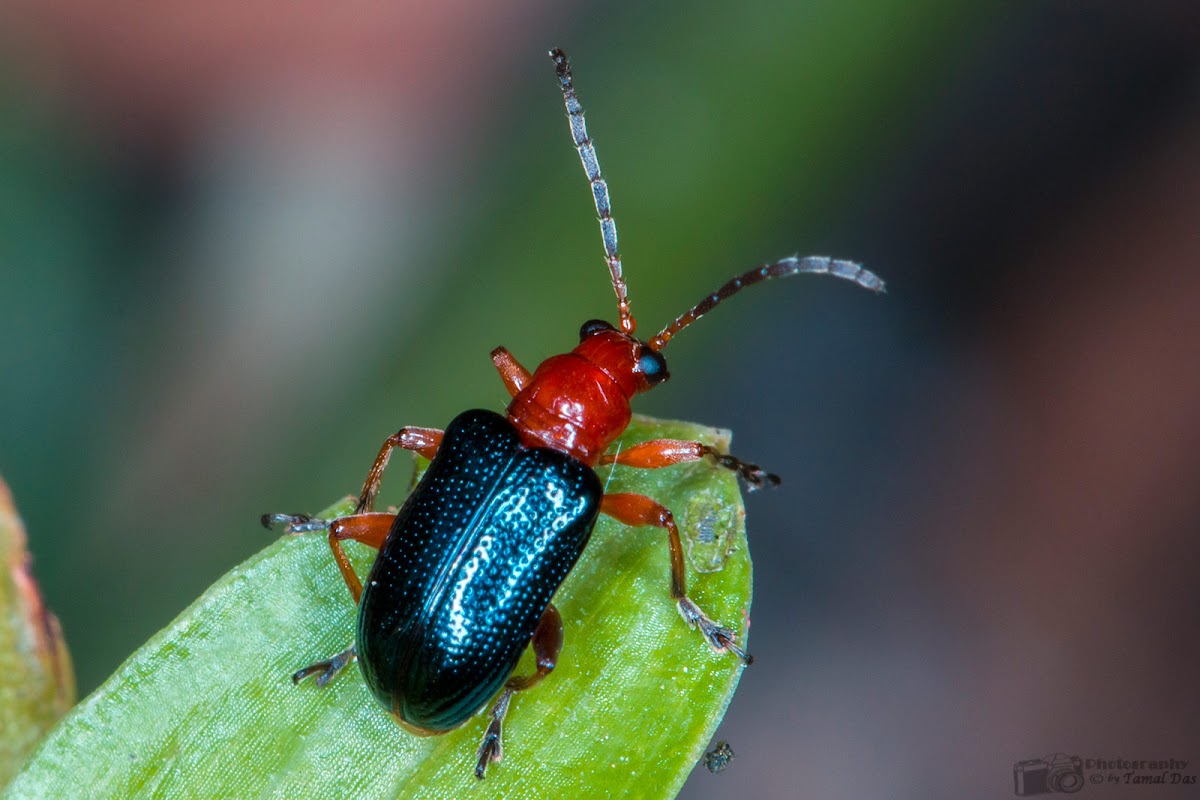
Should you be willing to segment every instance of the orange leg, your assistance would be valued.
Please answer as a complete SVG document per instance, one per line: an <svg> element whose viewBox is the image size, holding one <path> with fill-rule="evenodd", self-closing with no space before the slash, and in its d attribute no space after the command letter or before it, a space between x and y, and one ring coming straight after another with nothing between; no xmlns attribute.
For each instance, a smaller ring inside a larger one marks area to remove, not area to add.
<svg viewBox="0 0 1200 800"><path fill-rule="evenodd" d="M396 516L388 513L363 513L340 518L327 522L301 517L299 524L311 530L311 526L318 523L323 527L327 526L330 546L343 578L357 605L362 593L362 585L342 547L342 542L349 539L377 549L382 546ZM316 663L297 671L292 677L294 684L311 675L317 674L316 684L322 688L357 658L355 645L351 645L348 649L324 661ZM280 521L284 515L275 515L275 521Z"/></svg>
<svg viewBox="0 0 1200 800"><path fill-rule="evenodd" d="M395 518L396 514L371 512L346 516L329 521L309 517L305 515L269 514L262 517L263 526L270 528L275 523L285 523L287 532L295 534L327 529L331 549L348 588L357 604L362 592L362 585L342 547L342 542L346 540L356 541L378 550L382 546Z"/></svg>
<svg viewBox="0 0 1200 800"><path fill-rule="evenodd" d="M431 428L405 427L385 440L369 472L359 497L355 513L369 512L373 510L376 497L378 493L383 474L388 464L393 450L397 447L416 452L428 459L433 458L442 441L443 431Z"/></svg>
<svg viewBox="0 0 1200 800"><path fill-rule="evenodd" d="M290 533L301 533L327 529L330 548L344 580L357 606L363 590L361 581L341 546L344 540L353 540L379 550L383 544L397 515L386 513L374 513L373 509L383 475L393 450L398 447L416 452L431 460L442 442L443 431L430 428L406 427L386 439L369 472L358 500L354 514L328 521L301 515L273 514L262 515L262 525L269 528L276 523L282 523ZM317 685L323 687L357 658L355 645L327 660L306 667L293 674L293 681L297 683L310 675L317 674Z"/></svg>
<svg viewBox="0 0 1200 800"><path fill-rule="evenodd" d="M530 689L553 671L562 648L564 635L561 616L554 605L550 604L543 613L533 636L532 645L536 659L536 671L531 675L510 677L491 711L492 719L480 745L475 773L477 778L484 779L489 763L499 763L503 757L502 738L503 721L507 713L513 693Z"/></svg>
<svg viewBox="0 0 1200 800"><path fill-rule="evenodd" d="M515 397L529 382L532 375L504 347L498 347L491 352L492 360L504 384L510 395Z"/></svg>
<svg viewBox="0 0 1200 800"><path fill-rule="evenodd" d="M753 657L736 644L736 632L718 624L708 617L687 595L684 553L679 532L671 511L649 497L630 493L605 494L600 511L629 526L653 526L665 529L668 535L671 569L671 597L676 600L679 612L689 626L697 629L711 646L718 650L731 652L747 664L752 663Z"/></svg>
<svg viewBox="0 0 1200 800"><path fill-rule="evenodd" d="M348 539L362 543L375 549L380 549L397 515L386 513L364 513L335 519L329 525L329 544L342 575L357 606L362 593L362 584L342 547L342 542Z"/></svg>
<svg viewBox="0 0 1200 800"><path fill-rule="evenodd" d="M262 521L265 527L271 527L273 523L284 523L288 531L294 534L327 529L330 547L343 578L357 605L361 596L362 583L342 548L342 542L348 539L360 542L376 549L381 547L395 519L395 514L379 513L363 513L348 516L329 521L298 515L273 514L263 516ZM295 684L314 673L318 675L316 682L319 687L323 687L357 658L355 646L351 645L348 649L327 660L315 663L294 673L292 679Z"/></svg>
<svg viewBox="0 0 1200 800"><path fill-rule="evenodd" d="M362 586L342 548L341 542L348 539L360 542L376 549L382 545L396 515L374 513L373 509L383 475L393 450L397 447L417 452L427 458L433 458L444 436L441 430L428 428L406 427L386 439L369 472L358 500L354 514L329 521L311 518L306 515L266 514L261 520L264 527L270 528L276 523L283 523L289 533L300 533L328 529L329 542L335 559L356 604L361 596Z"/></svg>
<svg viewBox="0 0 1200 800"><path fill-rule="evenodd" d="M698 442L667 439L657 439L638 444L612 455L601 456L599 464L615 464L638 468L653 469L699 460L706 456L712 457L718 465L736 472L746 483L752 491L768 485L774 486L780 484L780 478L756 465L744 462L730 455L721 453L712 447Z"/></svg>

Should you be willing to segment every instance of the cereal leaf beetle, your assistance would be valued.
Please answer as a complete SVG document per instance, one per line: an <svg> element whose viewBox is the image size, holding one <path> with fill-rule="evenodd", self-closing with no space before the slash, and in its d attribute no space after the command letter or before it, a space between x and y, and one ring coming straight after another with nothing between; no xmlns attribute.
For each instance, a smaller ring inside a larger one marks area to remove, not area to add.
<svg viewBox="0 0 1200 800"><path fill-rule="evenodd" d="M671 563L665 591L681 616L712 648L751 663L734 629L713 620L688 595L684 549L673 511L644 494L606 491L594 468L615 466L654 469L706 459L737 474L751 489L779 483L777 476L696 440L656 439L609 452L631 421L631 399L670 378L662 351L674 336L743 288L770 279L803 273L829 274L882 293L883 280L853 262L824 257L786 258L734 277L647 340L639 339L623 272L609 196L563 51L551 50L575 146L588 178L599 218L606 261L618 304L618 325L593 319L583 323L575 349L546 359L531 373L501 346L492 351L492 361L512 399L505 414L473 409L456 416L445 429L406 427L384 440L351 514L329 520L282 514L264 514L263 525L284 524L291 532L325 531L336 562L359 610L355 642L347 650L295 672L295 683L313 675L322 688L356 659L374 696L402 727L420 736L439 735L460 727L491 703L489 724L476 755L475 776L484 779L488 766L502 759L503 724L514 693L532 688L553 672L563 645L563 620L551 600L585 548L600 513L631 527L654 527L665 532ZM397 513L375 512L376 498L388 460L398 447L430 459L429 468ZM364 586L342 547L349 539L379 550ZM533 674L513 675L522 653L531 645L537 662Z"/></svg>

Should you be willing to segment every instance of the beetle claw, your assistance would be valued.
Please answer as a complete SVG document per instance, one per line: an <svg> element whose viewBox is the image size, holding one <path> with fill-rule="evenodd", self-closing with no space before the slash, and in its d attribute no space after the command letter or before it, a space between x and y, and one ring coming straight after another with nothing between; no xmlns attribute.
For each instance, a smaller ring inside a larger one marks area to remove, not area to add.
<svg viewBox="0 0 1200 800"><path fill-rule="evenodd" d="M775 487L780 485L781 479L778 475L768 472L754 465L747 464L745 470L740 470L739 475L745 482L749 491L756 491L768 487Z"/></svg>
<svg viewBox="0 0 1200 800"><path fill-rule="evenodd" d="M502 736L503 730L503 721L508 709L513 690L507 687L496 702L491 713L492 719L485 733L477 754L477 763L475 769L475 776L480 780L485 779L487 767L491 763L498 763L502 760L503 754Z"/></svg>
<svg viewBox="0 0 1200 800"><path fill-rule="evenodd" d="M678 601L678 609L680 614L690 627L698 630L711 647L719 651L732 653L747 665L753 663L754 657L736 643L736 632L717 623L710 618L689 598L685 596Z"/></svg>
<svg viewBox="0 0 1200 800"><path fill-rule="evenodd" d="M326 520L316 518L303 514L263 514L260 520L263 526L268 529L273 529L276 524L284 525L284 534L292 535L328 529L330 523Z"/></svg>
<svg viewBox="0 0 1200 800"><path fill-rule="evenodd" d="M260 521L263 527L267 529L273 529L276 524L283 524L286 531L291 525L308 521L311 517L301 514L268 513L261 516Z"/></svg>
<svg viewBox="0 0 1200 800"><path fill-rule="evenodd" d="M782 482L780 477L763 469L757 465L730 458L733 463L732 468L736 470L738 475L745 484L748 491L756 491L768 487L776 487Z"/></svg>
<svg viewBox="0 0 1200 800"><path fill-rule="evenodd" d="M477 779L482 780L486 777L486 771L489 764L493 762L497 763L501 761L503 754L502 742L499 730L500 725L493 721L490 725L479 748L477 762L474 773Z"/></svg>
<svg viewBox="0 0 1200 800"><path fill-rule="evenodd" d="M292 676L293 684L298 684L306 678L314 674L318 676L315 682L319 688L323 688L349 665L357 659L356 647L352 645L351 647L327 660L315 663L297 671Z"/></svg>
<svg viewBox="0 0 1200 800"><path fill-rule="evenodd" d="M712 447L702 446L702 452L711 456L718 465L736 472L738 476L746 486L748 491L756 491L768 486L774 487L780 485L781 481L780 477L763 469L758 465L743 461L729 454L720 452Z"/></svg>

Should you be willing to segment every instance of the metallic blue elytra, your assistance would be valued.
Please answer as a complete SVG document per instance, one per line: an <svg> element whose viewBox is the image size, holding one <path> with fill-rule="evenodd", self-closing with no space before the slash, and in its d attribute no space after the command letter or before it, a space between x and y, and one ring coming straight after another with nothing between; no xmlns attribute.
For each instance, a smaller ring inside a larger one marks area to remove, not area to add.
<svg viewBox="0 0 1200 800"><path fill-rule="evenodd" d="M361 598L356 639L358 658L366 683L381 704L409 726L432 733L454 729L469 719L500 690L531 640L542 612L585 548L599 512L603 488L593 469L558 451L524 446L514 426L502 416L490 411L472 409L453 419L427 472L401 508L371 570Z"/></svg>

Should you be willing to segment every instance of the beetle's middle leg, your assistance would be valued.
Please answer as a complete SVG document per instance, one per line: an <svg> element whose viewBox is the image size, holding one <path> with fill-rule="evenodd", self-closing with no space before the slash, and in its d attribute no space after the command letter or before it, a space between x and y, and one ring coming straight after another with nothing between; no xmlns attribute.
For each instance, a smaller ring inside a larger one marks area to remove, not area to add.
<svg viewBox="0 0 1200 800"><path fill-rule="evenodd" d="M563 625L561 616L554 605L550 604L543 613L536 628L532 641L536 662L536 670L532 675L510 677L491 711L492 718L479 748L475 776L480 779L485 778L487 766L502 759L502 727L513 693L531 688L552 672L556 665L563 643Z"/></svg>
<svg viewBox="0 0 1200 800"><path fill-rule="evenodd" d="M274 515L264 515L264 522L288 522L293 531L316 530L327 526L330 546L343 578L357 605L362 593L362 583L342 548L342 542L348 539L356 541L376 549L382 546L396 515L387 513L364 513L339 518L328 522L300 516ZM348 649L326 660L315 663L295 672L292 677L294 684L311 675L317 674L316 685L322 688L357 658L356 647L352 644Z"/></svg>
<svg viewBox="0 0 1200 800"><path fill-rule="evenodd" d="M342 542L346 540L356 541L376 549L381 547L395 519L395 514L370 512L350 515L329 521L301 515L269 514L262 517L263 526L270 528L275 523L285 523L290 533L301 533L327 529L330 547L343 578L357 605L362 592L362 585L342 547Z"/></svg>
<svg viewBox="0 0 1200 800"><path fill-rule="evenodd" d="M641 443L612 454L602 456L599 463L650 469L660 468L699 460L707 456L712 457L718 465L736 472L751 490L780 485L780 478L758 466L721 452L708 445L693 441L666 439L657 439Z"/></svg>
<svg viewBox="0 0 1200 800"><path fill-rule="evenodd" d="M604 495L600 511L629 526L653 526L665 529L668 534L671 568L671 597L676 600L679 612L689 626L697 629L714 649L731 652L747 664L752 663L753 657L737 644L735 631L720 625L707 616L687 595L684 553L678 528L669 509L646 496L632 493L613 493Z"/></svg>
<svg viewBox="0 0 1200 800"><path fill-rule="evenodd" d="M305 515L265 514L262 518L263 527L271 528L275 523L283 523L293 534L327 529L329 545L344 580L357 606L363 590L361 582L342 546L343 540L354 540L376 549L381 547L395 519L396 514L372 512L382 478L393 450L398 447L416 452L429 459L433 458L442 441L443 430L429 428L405 427L385 440L369 472L357 502L355 513L329 521L313 518ZM348 649L330 658L299 670L292 677L296 683L311 675L318 674L317 685L323 687L357 658L355 646L351 645Z"/></svg>

